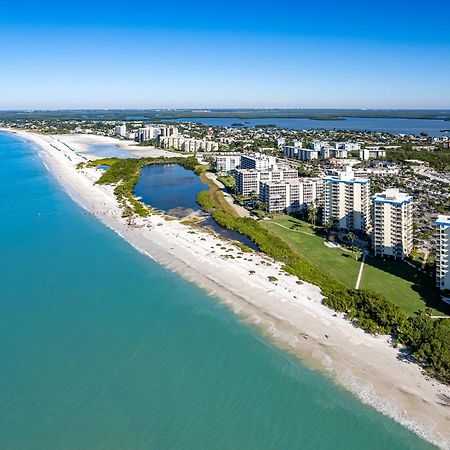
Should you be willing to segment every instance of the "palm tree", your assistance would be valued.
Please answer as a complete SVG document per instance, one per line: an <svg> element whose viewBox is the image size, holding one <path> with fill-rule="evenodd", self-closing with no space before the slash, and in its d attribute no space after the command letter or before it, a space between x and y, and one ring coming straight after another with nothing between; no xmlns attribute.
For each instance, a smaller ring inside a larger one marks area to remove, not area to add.
<svg viewBox="0 0 450 450"><path fill-rule="evenodd" d="M356 236L354 232L350 231L347 234L347 238L351 243L353 247L353 243L356 238Z"/></svg>
<svg viewBox="0 0 450 450"><path fill-rule="evenodd" d="M314 228L316 223L317 215L317 208L313 205L311 205L308 209L308 219Z"/></svg>

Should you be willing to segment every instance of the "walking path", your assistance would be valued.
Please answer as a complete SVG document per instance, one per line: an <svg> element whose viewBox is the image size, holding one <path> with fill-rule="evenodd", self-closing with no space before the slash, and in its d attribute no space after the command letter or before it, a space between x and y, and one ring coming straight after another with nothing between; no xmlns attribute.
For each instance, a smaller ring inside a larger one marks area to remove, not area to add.
<svg viewBox="0 0 450 450"><path fill-rule="evenodd" d="M300 233L311 236L315 236L315 234L306 232L301 230L295 230L287 227L279 223L272 221L270 222L289 231L294 232Z"/></svg>
<svg viewBox="0 0 450 450"><path fill-rule="evenodd" d="M355 285L355 289L359 289L361 279L363 271L366 255L367 254L363 253L362 258L362 259L359 271L357 280Z"/></svg>
<svg viewBox="0 0 450 450"><path fill-rule="evenodd" d="M239 217L249 217L250 213L247 209L238 204L230 194L226 192L226 186L218 180L216 175L210 172L205 172L206 177L213 181L222 192L225 199L232 207L235 210Z"/></svg>

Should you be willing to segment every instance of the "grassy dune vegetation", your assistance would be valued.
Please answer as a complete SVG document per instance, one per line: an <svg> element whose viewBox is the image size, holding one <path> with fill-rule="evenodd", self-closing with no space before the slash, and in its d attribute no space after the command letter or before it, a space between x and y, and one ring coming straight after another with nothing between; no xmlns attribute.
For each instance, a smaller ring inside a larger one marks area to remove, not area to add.
<svg viewBox="0 0 450 450"><path fill-rule="evenodd" d="M223 210L233 217L238 217L238 216L234 208L228 203L224 197L222 192L213 181L209 179L206 175L206 166L199 166L196 172L199 176L202 181L209 186L209 194L214 202L216 204Z"/></svg>

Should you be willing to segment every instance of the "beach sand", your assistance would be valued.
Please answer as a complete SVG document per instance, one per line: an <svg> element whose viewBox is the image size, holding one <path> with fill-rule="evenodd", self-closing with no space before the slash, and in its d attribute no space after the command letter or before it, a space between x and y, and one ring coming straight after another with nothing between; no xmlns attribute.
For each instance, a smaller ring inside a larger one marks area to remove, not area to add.
<svg viewBox="0 0 450 450"><path fill-rule="evenodd" d="M148 146L138 146L135 141L127 140L123 140L111 137L89 134L65 134L61 135L53 135L52 137L56 140L64 144L75 151L91 159L99 158L98 156L91 152L92 145L96 145L116 147L119 152L122 151L125 157L131 156L136 157L171 157L175 153L166 150Z"/></svg>
<svg viewBox="0 0 450 450"><path fill-rule="evenodd" d="M93 185L102 173L98 168L76 170L75 165L84 159L69 148L79 151L83 146L72 140L69 147L58 138L19 131L17 135L38 145L40 154L46 166L72 198L136 248L171 270L202 287L243 317L248 323L258 327L278 345L299 357L311 367L328 375L337 383L354 393L365 403L372 406L441 448L450 449L450 387L426 376L418 366L402 359L398 351L389 345L389 337L369 335L354 327L340 315L321 304L322 297L319 288L308 283L298 284L296 278L283 272L280 265L264 255L241 253L237 247L210 233L184 225L177 220L166 221L158 215L136 220L136 227L129 227L122 217L111 186ZM276 277L278 281L274 283L267 277Z"/></svg>

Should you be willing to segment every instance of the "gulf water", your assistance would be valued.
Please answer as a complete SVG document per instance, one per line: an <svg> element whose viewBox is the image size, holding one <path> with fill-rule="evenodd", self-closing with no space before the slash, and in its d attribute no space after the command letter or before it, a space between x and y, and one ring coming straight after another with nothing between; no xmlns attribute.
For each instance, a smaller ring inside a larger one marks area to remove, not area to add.
<svg viewBox="0 0 450 450"><path fill-rule="evenodd" d="M140 254L95 218L87 214L67 196L44 166L33 145L0 132L0 450L117 449L208 449L334 449L426 449L432 447L403 427L368 407L321 375L275 347L211 296Z"/></svg>

